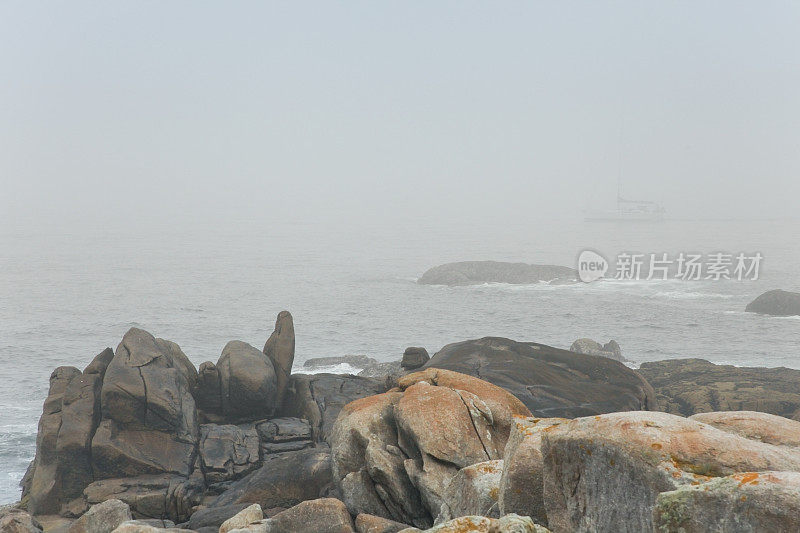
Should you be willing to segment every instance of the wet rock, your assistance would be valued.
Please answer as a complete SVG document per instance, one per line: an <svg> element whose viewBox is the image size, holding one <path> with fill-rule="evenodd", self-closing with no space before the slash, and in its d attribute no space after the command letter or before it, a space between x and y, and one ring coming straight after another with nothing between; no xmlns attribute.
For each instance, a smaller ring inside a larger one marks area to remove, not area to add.
<svg viewBox="0 0 800 533"><path fill-rule="evenodd" d="M660 408L666 412L688 416L698 413L716 411L756 411L765 412L800 421L800 370L784 368L735 367L731 365L717 365L701 359L680 359L643 363L638 371L652 384L657 394Z"/></svg>
<svg viewBox="0 0 800 533"><path fill-rule="evenodd" d="M295 336L292 315L287 311L281 311L277 317L275 327L273 332L266 342L264 347L263 352L272 362L274 367L277 379L277 401L279 407L284 399L284 395L287 387L294 359L295 347Z"/></svg>
<svg viewBox="0 0 800 533"><path fill-rule="evenodd" d="M504 452L502 475L499 485L499 496L498 501L500 513L504 515L512 513L530 517L539 524L547 525L547 517L543 499L543 458L541 450L543 430L568 421L562 418L542 419L531 417L517 417Z"/></svg>
<svg viewBox="0 0 800 533"><path fill-rule="evenodd" d="M657 405L654 391L644 378L621 363L610 359L584 355L531 342L518 342L503 338L488 337L447 345L433 356L424 368L443 368L477 377L505 389L521 400L534 415L542 417L564 417L568 418L621 411L655 409Z"/></svg>
<svg viewBox="0 0 800 533"><path fill-rule="evenodd" d="M730 411L722 412L701 413L689 417L699 422L705 423L727 432L734 433L749 439L763 442L768 444L800 447L800 422L775 415L766 413L747 411Z"/></svg>
<svg viewBox="0 0 800 533"><path fill-rule="evenodd" d="M800 450L766 444L722 431L706 424L664 413L650 412L627 412L575 419L543 430L542 439L544 501L549 527L555 531L585 532L594 531L653 531L653 510L659 493L739 472L777 470L800 471Z"/></svg>
<svg viewBox="0 0 800 533"><path fill-rule="evenodd" d="M72 524L67 531L69 533L110 533L125 521L133 520L129 505L117 499L109 499L92 507Z"/></svg>
<svg viewBox="0 0 800 533"><path fill-rule="evenodd" d="M356 532L359 533L396 533L403 529L407 529L408 525L385 518L363 513L356 516L354 523Z"/></svg>
<svg viewBox="0 0 800 533"><path fill-rule="evenodd" d="M622 355L621 349L618 343L614 339L603 345L591 339L586 338L582 338L573 342L569 350L573 352L588 355L600 356L623 362L628 361Z"/></svg>
<svg viewBox="0 0 800 533"><path fill-rule="evenodd" d="M244 528L250 524L262 520L264 517L261 507L256 503L245 508L221 524L219 529L219 533L227 533L233 529Z"/></svg>
<svg viewBox="0 0 800 533"><path fill-rule="evenodd" d="M278 507L290 507L302 501L317 498L332 483L330 453L326 448L321 447L269 455L264 458L262 467L234 483L212 503L212 507L224 506L240 503L258 503L263 510Z"/></svg>
<svg viewBox="0 0 800 533"><path fill-rule="evenodd" d="M462 468L452 479L447 486L443 494L443 504L437 522L445 521L461 516L477 515L495 518L499 518L501 513L498 504L501 475L503 471L503 460L493 460L475 464Z"/></svg>
<svg viewBox="0 0 800 533"><path fill-rule="evenodd" d="M401 368L409 370L418 369L424 365L429 361L430 357L426 349L422 347L409 347L405 349L401 362Z"/></svg>
<svg viewBox="0 0 800 533"><path fill-rule="evenodd" d="M524 405L504 390L472 377L438 369L431 369L403 377L397 390L357 400L345 406L335 424L331 436L334 476L352 514L368 513L419 527L429 527L441 509L443 493L448 484L461 468L501 457L514 414L529 414Z"/></svg>
<svg viewBox="0 0 800 533"><path fill-rule="evenodd" d="M574 269L566 267L550 265L539 265L491 261L465 261L446 264L431 268L418 279L418 283L430 285L447 285L452 286L475 285L487 283L530 284L541 282L574 282L577 278L577 274Z"/></svg>
<svg viewBox="0 0 800 533"><path fill-rule="evenodd" d="M716 479L696 486L683 486L675 490L659 494L654 511L654 530L661 532L700 533L722 533L732 531L787 533L800 531L800 472L747 472Z"/></svg>
<svg viewBox="0 0 800 533"><path fill-rule="evenodd" d="M776 316L785 316L800 315L800 293L781 290L770 290L762 294L746 306L745 311Z"/></svg>
<svg viewBox="0 0 800 533"><path fill-rule="evenodd" d="M123 501L130 506L132 514L135 518L148 518L169 519L177 523L187 520L191 514L193 508L199 503L203 493L202 477L185 478L180 476L162 474L95 481L84 490L84 495L88 504L94 505L113 498Z"/></svg>
<svg viewBox="0 0 800 533"><path fill-rule="evenodd" d="M310 423L314 440L319 441L327 441L332 427L343 406L356 399L381 393L387 389L382 381L349 375L323 374L304 375L300 374L291 376L280 416L305 419Z"/></svg>
<svg viewBox="0 0 800 533"><path fill-rule="evenodd" d="M259 448L260 448L259 436L254 425L219 425L209 424L200 426L200 439L198 451L206 481L208 484L238 479L258 468L260 464Z"/></svg>

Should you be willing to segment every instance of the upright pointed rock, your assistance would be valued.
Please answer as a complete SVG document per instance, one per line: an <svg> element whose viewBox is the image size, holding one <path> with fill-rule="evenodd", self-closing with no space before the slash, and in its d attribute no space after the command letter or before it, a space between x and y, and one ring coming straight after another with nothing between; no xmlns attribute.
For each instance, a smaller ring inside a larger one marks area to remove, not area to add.
<svg viewBox="0 0 800 533"><path fill-rule="evenodd" d="M293 363L295 351L295 337L292 314L287 311L283 311L278 314L274 331L266 342L263 351L270 359L273 363L277 379L277 406L279 407L283 400Z"/></svg>

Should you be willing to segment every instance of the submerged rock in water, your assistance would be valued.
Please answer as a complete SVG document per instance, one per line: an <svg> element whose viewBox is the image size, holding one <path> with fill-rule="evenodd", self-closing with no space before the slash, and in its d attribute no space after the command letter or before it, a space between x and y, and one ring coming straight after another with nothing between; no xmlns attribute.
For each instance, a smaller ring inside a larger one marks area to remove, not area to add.
<svg viewBox="0 0 800 533"><path fill-rule="evenodd" d="M746 306L745 311L776 316L789 316L800 315L800 293L781 290L777 289L766 292L762 294Z"/></svg>
<svg viewBox="0 0 800 533"><path fill-rule="evenodd" d="M531 264L489 261L466 261L446 264L431 268L418 279L418 283L429 285L448 285L453 286L492 283L527 284L542 282L557 283L565 283L576 282L577 274L573 268L551 265L535 265Z"/></svg>
<svg viewBox="0 0 800 533"><path fill-rule="evenodd" d="M702 359L678 359L643 363L638 370L655 389L661 409L667 412L688 416L698 413L714 411L737 411L741 410L765 412L800 421L800 370L784 368L737 367L730 365L718 365Z"/></svg>
<svg viewBox="0 0 800 533"><path fill-rule="evenodd" d="M424 368L443 368L478 377L505 389L521 400L534 415L542 417L577 417L619 411L656 409L657 405L654 391L643 377L622 363L603 357L590 356L531 342L519 342L497 336L448 344L433 356Z"/></svg>
<svg viewBox="0 0 800 533"><path fill-rule="evenodd" d="M346 355L342 356L319 357L309 359L304 362L303 367L307 369L313 369L323 367L336 366L334 365L346 364L358 368L365 368L366 366L374 364L378 362L377 360L366 355Z"/></svg>

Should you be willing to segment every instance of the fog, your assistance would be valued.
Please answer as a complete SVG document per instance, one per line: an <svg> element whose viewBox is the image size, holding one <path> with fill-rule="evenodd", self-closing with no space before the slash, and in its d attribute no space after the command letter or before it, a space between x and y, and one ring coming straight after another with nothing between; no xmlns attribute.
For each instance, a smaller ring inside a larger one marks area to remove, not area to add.
<svg viewBox="0 0 800 533"><path fill-rule="evenodd" d="M671 218L768 218L796 216L800 183L800 6L794 2L507 2L307 3L285 2L9 2L0 3L0 224L5 228L37 229L285 221L329 225L347 221L402 224L423 220L432 223L522 222L544 218L578 219L588 206L612 206L619 182L623 196L661 201Z"/></svg>

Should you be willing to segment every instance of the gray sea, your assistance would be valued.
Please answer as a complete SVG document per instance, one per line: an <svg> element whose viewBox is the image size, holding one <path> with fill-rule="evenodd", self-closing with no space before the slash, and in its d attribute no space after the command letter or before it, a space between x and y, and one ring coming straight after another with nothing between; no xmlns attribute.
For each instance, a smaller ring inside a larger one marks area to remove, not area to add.
<svg viewBox="0 0 800 533"><path fill-rule="evenodd" d="M240 225L232 229L209 228L177 229L170 227L138 232L96 229L44 234L19 229L0 229L0 386L0 504L19 499L18 483L35 451L36 428L52 369L60 365L84 366L106 346L115 347L127 329L134 325L178 343L195 364L217 359L226 341L239 338L260 348L271 331L277 313L285 308L293 312L297 337L296 366L311 357L364 353L382 360L397 359L407 345L425 346L432 353L449 342L492 335L567 347L578 337L618 340L627 358L637 362L670 358L697 357L734 365L800 367L800 317L772 318L743 313L744 306L757 295L774 287L800 291L799 221L672 221L647 225L590 224L578 221L539 221L524 225L477 219L467 226L418 223L416 227L349 224L323 228L312 225ZM670 280L610 281L570 285L486 285L467 287L420 286L414 282L428 267L451 261L488 259L574 266L579 252L588 247L612 258L621 251L647 253L762 253L759 281Z"/></svg>

